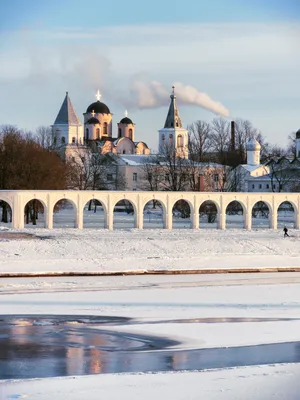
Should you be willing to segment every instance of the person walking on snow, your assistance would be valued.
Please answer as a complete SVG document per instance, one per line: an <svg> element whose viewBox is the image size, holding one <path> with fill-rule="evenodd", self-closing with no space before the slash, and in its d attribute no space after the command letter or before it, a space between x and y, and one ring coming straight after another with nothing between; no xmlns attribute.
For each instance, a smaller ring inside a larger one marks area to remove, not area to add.
<svg viewBox="0 0 300 400"><path fill-rule="evenodd" d="M284 238L287 237L289 237L288 232L287 234L288 230L286 226L285 226L283 230L284 232Z"/></svg>

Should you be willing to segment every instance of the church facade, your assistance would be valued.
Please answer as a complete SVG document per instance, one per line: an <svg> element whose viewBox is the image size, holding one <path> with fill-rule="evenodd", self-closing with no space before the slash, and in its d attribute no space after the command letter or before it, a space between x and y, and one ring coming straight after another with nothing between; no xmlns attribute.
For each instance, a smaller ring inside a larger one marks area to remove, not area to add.
<svg viewBox="0 0 300 400"><path fill-rule="evenodd" d="M177 157L188 158L188 132L185 128L184 130L176 102L175 89L173 85L172 89L172 93L170 96L171 101L165 122L164 127L159 130L159 152L164 153L162 152L168 151L175 152Z"/></svg>
<svg viewBox="0 0 300 400"><path fill-rule="evenodd" d="M300 130L296 134L296 157L273 157L267 162L261 165L260 158L261 146L255 138L250 139L247 145L247 164L241 164L232 171L231 170L230 178L231 190L238 192L294 192L300 190Z"/></svg>
<svg viewBox="0 0 300 400"><path fill-rule="evenodd" d="M81 147L90 145L101 154L113 153L114 154L150 154L150 150L145 142L135 140L135 125L128 115L127 110L124 117L117 124L117 132L115 133L113 127L113 115L107 105L100 101L101 96L98 90L96 97L97 101L90 104L83 114L84 118L84 123L82 125L73 106L70 98L67 92L58 114L52 128L52 134L54 139L54 143L57 148L63 148L66 153L71 152L72 147L77 146Z"/></svg>
<svg viewBox="0 0 300 400"><path fill-rule="evenodd" d="M163 156L169 153L176 158L188 160L188 131L183 127L176 101L175 88L172 87L169 106L163 128L158 130L158 151L150 155L150 150L145 142L136 140L135 124L128 116L127 110L124 117L116 124L116 128L114 131L113 115L107 105L100 101L101 95L97 92L95 102L91 103L83 114L83 125L80 121L70 99L68 92L66 94L58 114L52 127L52 133L57 151L62 157L71 161L74 170L82 167L83 175L88 175L91 163L97 158L97 163L102 155L109 159L109 167L106 171L106 178L103 186L111 190L118 190L122 189L131 190L146 190L145 177L145 165L153 163L153 157ZM71 188L85 189L90 186L95 186L81 183ZM198 167L203 173L203 168L207 169L207 165L202 165ZM163 162L160 162L159 170L164 170Z"/></svg>

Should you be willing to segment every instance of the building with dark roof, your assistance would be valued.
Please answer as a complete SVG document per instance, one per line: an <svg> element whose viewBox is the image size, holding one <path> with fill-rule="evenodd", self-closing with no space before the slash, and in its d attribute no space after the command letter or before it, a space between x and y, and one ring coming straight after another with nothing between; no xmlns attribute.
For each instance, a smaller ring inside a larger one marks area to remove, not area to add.
<svg viewBox="0 0 300 400"><path fill-rule="evenodd" d="M180 118L178 109L176 101L175 89L173 85L172 92L169 99L171 99L165 123L163 128L159 130L159 141L158 150L159 152L170 151L175 151L178 157L188 158L189 153L188 150L188 131L184 129Z"/></svg>
<svg viewBox="0 0 300 400"><path fill-rule="evenodd" d="M55 143L57 147L93 145L91 146L102 154L110 153L121 154L149 154L150 150L145 142L140 142L135 140L135 125L128 115L126 110L125 115L117 124L117 130L115 135L113 131L113 115L107 105L100 101L101 95L99 90L96 95L97 101L90 104L87 108L85 113L83 113L84 121L83 126L77 115L67 92L64 100L52 128Z"/></svg>

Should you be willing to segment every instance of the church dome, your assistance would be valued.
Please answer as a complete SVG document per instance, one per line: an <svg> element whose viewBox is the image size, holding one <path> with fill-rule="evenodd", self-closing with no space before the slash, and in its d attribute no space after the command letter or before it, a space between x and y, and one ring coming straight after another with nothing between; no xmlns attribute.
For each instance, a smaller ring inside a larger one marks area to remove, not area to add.
<svg viewBox="0 0 300 400"><path fill-rule="evenodd" d="M100 124L99 120L97 118L94 117L90 118L87 122L87 124Z"/></svg>
<svg viewBox="0 0 300 400"><path fill-rule="evenodd" d="M300 128L296 133L296 139L300 139Z"/></svg>
<svg viewBox="0 0 300 400"><path fill-rule="evenodd" d="M126 117L122 118L120 121L120 123L125 124L133 124L133 122L130 118Z"/></svg>
<svg viewBox="0 0 300 400"><path fill-rule="evenodd" d="M249 140L247 144L247 151L257 151L261 150L261 146L257 140L253 138Z"/></svg>
<svg viewBox="0 0 300 400"><path fill-rule="evenodd" d="M89 106L87 109L86 113L91 113L93 112L103 114L110 114L110 111L106 104L103 103L98 100L98 101L95 102L89 105Z"/></svg>

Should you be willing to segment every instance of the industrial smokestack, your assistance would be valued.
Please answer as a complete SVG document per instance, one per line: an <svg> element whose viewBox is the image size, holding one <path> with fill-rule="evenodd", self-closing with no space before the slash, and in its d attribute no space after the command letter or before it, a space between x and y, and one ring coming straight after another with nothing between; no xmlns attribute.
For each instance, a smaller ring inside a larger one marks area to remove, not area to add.
<svg viewBox="0 0 300 400"><path fill-rule="evenodd" d="M235 122L233 121L231 121L231 150L234 151L235 149Z"/></svg>
<svg viewBox="0 0 300 400"><path fill-rule="evenodd" d="M203 175L199 175L198 180L198 190L200 191L204 191L205 188L204 177Z"/></svg>

